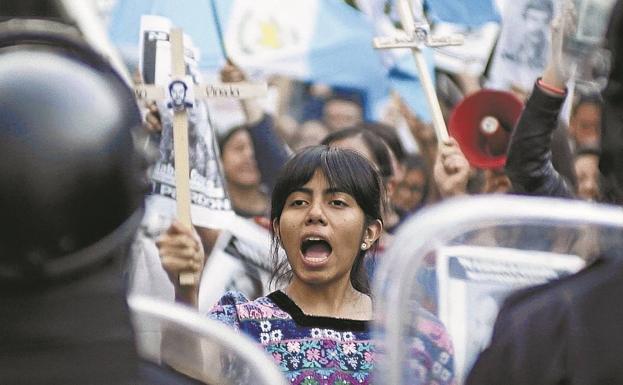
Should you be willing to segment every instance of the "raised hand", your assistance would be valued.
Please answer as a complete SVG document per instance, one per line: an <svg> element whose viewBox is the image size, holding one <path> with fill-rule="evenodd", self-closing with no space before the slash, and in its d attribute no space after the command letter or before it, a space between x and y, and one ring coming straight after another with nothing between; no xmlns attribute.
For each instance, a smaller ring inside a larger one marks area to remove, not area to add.
<svg viewBox="0 0 623 385"><path fill-rule="evenodd" d="M205 255L202 243L197 232L193 229L189 228L178 221L174 221L164 234L159 237L156 242L161 259L162 266L168 275L175 288L176 298L178 300L192 305L196 305L199 284L201 275L205 262ZM191 273L195 275L194 284L181 286L179 283L179 275L182 273Z"/></svg>
<svg viewBox="0 0 623 385"><path fill-rule="evenodd" d="M438 151L433 172L435 182L439 190L441 196L445 198L467 194L467 185L469 177L470 168L469 163L460 149L457 142L454 138L450 138L442 143Z"/></svg>

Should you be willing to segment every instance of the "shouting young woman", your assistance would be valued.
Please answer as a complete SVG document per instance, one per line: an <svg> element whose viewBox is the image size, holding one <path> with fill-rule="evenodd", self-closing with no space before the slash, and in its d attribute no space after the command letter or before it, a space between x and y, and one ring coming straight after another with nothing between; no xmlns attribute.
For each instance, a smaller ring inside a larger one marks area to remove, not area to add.
<svg viewBox="0 0 623 385"><path fill-rule="evenodd" d="M363 260L365 255L376 248L376 243L383 230L382 207L384 188L379 174L370 162L354 151L324 146L306 148L288 161L282 170L272 194L271 219L273 233L274 283L281 289L251 302L239 293L228 292L209 313L209 317L226 323L248 335L262 345L293 384L369 384L374 361L374 344L368 327L373 315L373 304ZM452 348L444 328L431 316L418 339L418 344L413 353L419 364L413 375L440 384L452 384ZM181 235L169 235L160 242L161 252L169 256L163 264L175 283L176 273L200 268L202 261L196 239L189 229L180 229ZM178 299L192 303L195 292L178 288Z"/></svg>

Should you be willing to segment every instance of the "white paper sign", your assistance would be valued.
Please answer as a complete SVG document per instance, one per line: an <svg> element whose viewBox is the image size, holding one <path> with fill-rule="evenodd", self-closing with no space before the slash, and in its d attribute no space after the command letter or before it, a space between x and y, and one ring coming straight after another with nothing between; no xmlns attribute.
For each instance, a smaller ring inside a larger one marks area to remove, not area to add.
<svg viewBox="0 0 623 385"><path fill-rule="evenodd" d="M487 86L491 88L506 90L517 88L527 92L531 90L536 79L543 73L549 53L550 45L550 23L556 11L554 0L517 0L507 2L503 11L503 21L502 28L489 73L489 82Z"/></svg>
<svg viewBox="0 0 623 385"><path fill-rule="evenodd" d="M174 80L171 76L171 47L169 41L170 21L164 17L148 15L141 18L141 59L140 66L145 83L153 83L167 88L166 99L158 103L161 118L162 128L159 146L160 158L152 172L152 193L147 200L147 212L145 224L149 233L156 233L167 227L176 212L175 198L176 194L173 137L173 110L184 109L188 115L189 163L190 167L191 213L193 224L203 227L218 228L226 228L234 216L226 190L214 131L210 124L208 112L205 102L192 92L192 86L202 83L198 65L199 53L188 36L184 35L184 58L186 65L186 78Z"/></svg>
<svg viewBox="0 0 623 385"><path fill-rule="evenodd" d="M535 251L527 251L495 247L455 246L442 248L437 256L437 272L439 317L446 327L454 343L456 372L458 383L466 376L478 355L489 343L497 314L504 300L511 292L521 288L545 283L576 272L584 266L584 261L579 256Z"/></svg>
<svg viewBox="0 0 623 385"><path fill-rule="evenodd" d="M498 23L491 22L483 25L477 28L469 28L464 26L448 23L438 23L434 25L432 31L433 35L438 35L442 36L456 34L460 34L464 36L464 45L445 46L439 47L434 50L435 63L437 67L450 73L457 74L463 73L474 76L482 76L490 57L496 40L499 33L500 27Z"/></svg>

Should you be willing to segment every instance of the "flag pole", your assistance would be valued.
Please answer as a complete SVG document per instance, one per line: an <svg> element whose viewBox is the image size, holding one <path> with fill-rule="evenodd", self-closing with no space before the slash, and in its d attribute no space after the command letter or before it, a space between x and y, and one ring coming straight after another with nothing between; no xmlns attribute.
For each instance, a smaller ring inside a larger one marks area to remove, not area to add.
<svg viewBox="0 0 623 385"><path fill-rule="evenodd" d="M216 5L215 0L210 0L210 4L211 6L213 19L216 30L220 48L221 48L224 57L225 57L226 61L231 63L231 60L227 52L225 44L224 37Z"/></svg>

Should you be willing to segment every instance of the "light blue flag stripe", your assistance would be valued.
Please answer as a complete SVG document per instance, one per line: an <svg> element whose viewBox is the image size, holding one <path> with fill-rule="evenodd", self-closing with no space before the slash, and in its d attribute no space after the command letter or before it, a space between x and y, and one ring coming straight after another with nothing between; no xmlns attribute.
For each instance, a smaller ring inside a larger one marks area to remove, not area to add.
<svg viewBox="0 0 623 385"><path fill-rule="evenodd" d="M371 47L375 29L362 14L348 6L341 0L318 0L320 7L316 21L316 27L307 59L309 63L310 73L301 80L359 89L365 93L366 115L368 119L377 118L373 114L375 105L388 96L390 89L396 89L416 113L425 121L430 121L430 115L419 83L413 60L409 55L392 70L385 68L379 54ZM109 29L111 40L122 50L138 55L140 20L141 15L146 14L165 16L191 36L195 45L200 49L201 55L199 65L203 72L216 72L221 68L224 62L212 16L210 0L200 0L186 1L182 4L169 0L120 0L112 14ZM215 0L223 31L227 30L227 22L234 0Z"/></svg>
<svg viewBox="0 0 623 385"><path fill-rule="evenodd" d="M412 55L403 55L396 64L390 71L389 76L392 89L399 93L403 100L420 119L425 122L430 123L432 120L430 111L424 90L420 81L414 59ZM428 71L435 84L435 70L433 53L431 49L424 49L423 52Z"/></svg>
<svg viewBox="0 0 623 385"><path fill-rule="evenodd" d="M329 84L362 89L366 94L367 116L372 119L372 107L389 93L389 84L384 66L379 55L372 46L373 28L361 13L347 5L341 0L325 0L320 3L314 36L310 50L309 62L310 66L310 80L322 82Z"/></svg>
<svg viewBox="0 0 623 385"><path fill-rule="evenodd" d="M182 28L186 34L192 37L195 46L200 49L201 55L199 66L205 71L216 71L224 64L224 58L219 45L216 29L213 21L210 0L196 0L184 4L184 6L177 2L166 0L127 0L118 2L117 6L113 12L109 26L109 34L112 41L124 50L125 47L131 47L137 50L139 42L140 21L141 15L146 14L164 16L170 19L174 25ZM217 5L221 15L228 15L231 5L231 1L219 1Z"/></svg>
<svg viewBox="0 0 623 385"><path fill-rule="evenodd" d="M488 22L501 22L501 17L493 0L425 0L425 5L433 22L447 22L472 27L479 26Z"/></svg>

